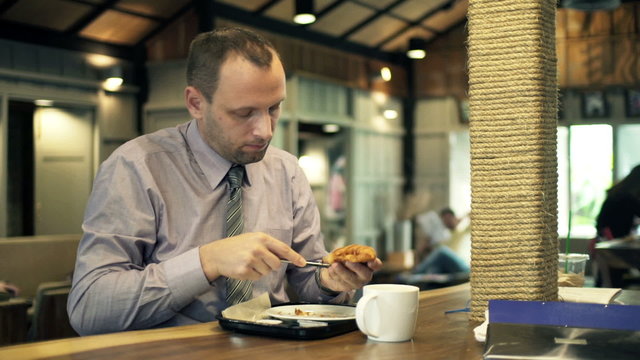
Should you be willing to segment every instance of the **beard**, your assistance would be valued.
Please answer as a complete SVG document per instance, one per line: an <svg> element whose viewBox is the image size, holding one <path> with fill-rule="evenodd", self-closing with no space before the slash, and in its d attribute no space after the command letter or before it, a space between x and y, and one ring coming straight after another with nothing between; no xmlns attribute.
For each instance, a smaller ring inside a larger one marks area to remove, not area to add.
<svg viewBox="0 0 640 360"><path fill-rule="evenodd" d="M263 150L256 152L247 152L240 149L234 150L229 160L237 164L243 165L260 161L264 158L270 142L267 143Z"/></svg>
<svg viewBox="0 0 640 360"><path fill-rule="evenodd" d="M265 145L261 151L244 151L242 145L238 145L233 142L219 124L217 120L208 112L204 118L204 139L205 143L222 157L231 162L236 164L243 165L257 162L263 159L270 144L270 140L256 139L249 144L254 145Z"/></svg>

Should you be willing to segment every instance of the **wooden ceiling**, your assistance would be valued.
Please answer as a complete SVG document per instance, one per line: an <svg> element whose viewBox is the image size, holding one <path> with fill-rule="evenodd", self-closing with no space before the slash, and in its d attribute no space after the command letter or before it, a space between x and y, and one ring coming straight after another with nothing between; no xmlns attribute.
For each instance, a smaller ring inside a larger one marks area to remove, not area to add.
<svg viewBox="0 0 640 360"><path fill-rule="evenodd" d="M295 0L0 0L0 38L99 53L126 58L130 56L132 48L143 46L145 42L164 29L173 21L191 10L208 13L214 23L216 18L224 18L266 30L379 58L397 56L407 48L409 38L418 37L428 42L466 21L467 0L315 0L316 23L303 26L292 23Z"/></svg>
<svg viewBox="0 0 640 360"><path fill-rule="evenodd" d="M410 38L417 37L430 42L465 24L468 0L314 0L317 21L309 25L296 25L292 20L296 0L0 0L0 38L113 56L129 60L140 59L147 41L192 10L198 15L201 29L215 23L216 19L226 19L238 23L373 58L398 63L406 50ZM559 6L579 2L601 3L609 0L558 0Z"/></svg>

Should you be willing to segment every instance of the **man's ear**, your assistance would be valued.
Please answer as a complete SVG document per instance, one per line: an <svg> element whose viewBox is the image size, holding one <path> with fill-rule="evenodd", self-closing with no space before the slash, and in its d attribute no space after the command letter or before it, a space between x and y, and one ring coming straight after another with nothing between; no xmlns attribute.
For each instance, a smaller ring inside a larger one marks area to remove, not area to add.
<svg viewBox="0 0 640 360"><path fill-rule="evenodd" d="M205 104L206 100L200 91L196 88L192 86L187 86L184 91L185 101L186 106L191 116L196 119L199 119L203 117L205 109Z"/></svg>

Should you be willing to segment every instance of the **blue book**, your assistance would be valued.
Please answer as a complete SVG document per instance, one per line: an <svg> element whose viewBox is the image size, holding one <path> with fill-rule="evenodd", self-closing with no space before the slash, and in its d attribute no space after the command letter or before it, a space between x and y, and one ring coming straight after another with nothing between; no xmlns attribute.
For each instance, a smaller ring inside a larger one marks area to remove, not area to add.
<svg viewBox="0 0 640 360"><path fill-rule="evenodd" d="M504 323L550 325L572 327L640 331L640 306L636 305L600 304L546 301L522 301L500 300L489 300L489 323Z"/></svg>

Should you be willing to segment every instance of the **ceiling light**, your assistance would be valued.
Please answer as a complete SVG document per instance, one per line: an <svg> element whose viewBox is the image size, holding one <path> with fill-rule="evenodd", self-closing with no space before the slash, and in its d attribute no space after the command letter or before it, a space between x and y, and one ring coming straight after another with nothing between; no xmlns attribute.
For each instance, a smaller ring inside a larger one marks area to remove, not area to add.
<svg viewBox="0 0 640 360"><path fill-rule="evenodd" d="M107 68L113 66L117 64L116 58L104 55L98 54L87 54L86 57L88 63L94 67L102 69Z"/></svg>
<svg viewBox="0 0 640 360"><path fill-rule="evenodd" d="M425 46L426 48L426 41L420 38L411 38L409 41L409 48L407 52L407 57L414 59L423 59L426 55Z"/></svg>
<svg viewBox="0 0 640 360"><path fill-rule="evenodd" d="M114 66L108 71L108 75L103 84L103 88L108 91L116 91L122 86L123 82L122 68L119 66Z"/></svg>
<svg viewBox="0 0 640 360"><path fill-rule="evenodd" d="M388 96L386 93L379 91L374 91L371 95L372 99L374 102L374 103L382 106L383 105L387 102L388 98Z"/></svg>
<svg viewBox="0 0 640 360"><path fill-rule="evenodd" d="M305 25L310 24L316 21L316 18L314 14L314 7L313 0L296 0L295 5L295 13L293 21L298 24Z"/></svg>
<svg viewBox="0 0 640 360"><path fill-rule="evenodd" d="M323 131L326 133L336 133L340 131L340 126L336 124L324 124L323 127Z"/></svg>
<svg viewBox="0 0 640 360"><path fill-rule="evenodd" d="M53 104L53 100L43 99L38 99L34 101L34 104L37 106L52 106Z"/></svg>
<svg viewBox="0 0 640 360"><path fill-rule="evenodd" d="M119 77L111 77L106 79L103 85L104 89L110 91L114 91L118 90L121 86L123 82L123 79Z"/></svg>
<svg viewBox="0 0 640 360"><path fill-rule="evenodd" d="M389 67L383 67L380 71L380 75L383 80L387 82L391 80L392 76L392 75L391 71Z"/></svg>
<svg viewBox="0 0 640 360"><path fill-rule="evenodd" d="M388 109L386 110L384 110L383 115L384 118L388 120L393 120L397 118L398 117L398 113L396 110Z"/></svg>

